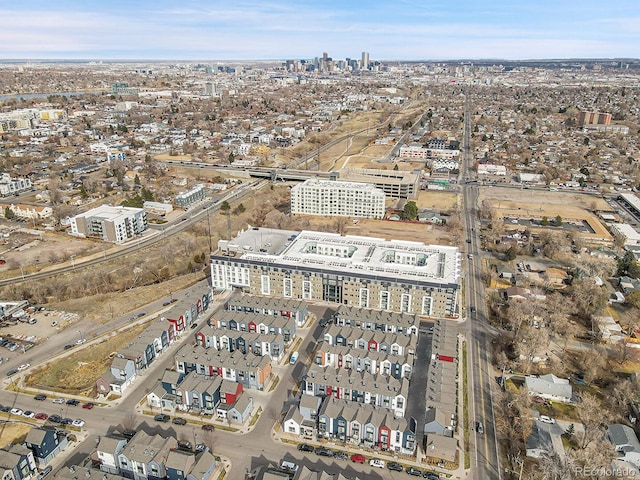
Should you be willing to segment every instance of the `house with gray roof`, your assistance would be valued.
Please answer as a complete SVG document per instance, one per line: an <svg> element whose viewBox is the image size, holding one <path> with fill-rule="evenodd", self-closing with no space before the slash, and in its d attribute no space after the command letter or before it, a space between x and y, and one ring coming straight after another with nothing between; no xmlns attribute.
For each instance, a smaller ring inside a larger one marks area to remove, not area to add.
<svg viewBox="0 0 640 480"><path fill-rule="evenodd" d="M0 478L4 480L12 479L15 480L28 480L37 470L37 466L33 452L29 449L22 445L14 445L0 449Z"/></svg>
<svg viewBox="0 0 640 480"><path fill-rule="evenodd" d="M552 374L540 375L542 376L529 375L525 377L525 384L529 394L555 401L570 403L573 395L572 388L568 379L559 378Z"/></svg>
<svg viewBox="0 0 640 480"><path fill-rule="evenodd" d="M39 428L32 428L27 434L24 445L32 451L36 462L40 466L46 466L65 448L68 443L66 433L62 431Z"/></svg>

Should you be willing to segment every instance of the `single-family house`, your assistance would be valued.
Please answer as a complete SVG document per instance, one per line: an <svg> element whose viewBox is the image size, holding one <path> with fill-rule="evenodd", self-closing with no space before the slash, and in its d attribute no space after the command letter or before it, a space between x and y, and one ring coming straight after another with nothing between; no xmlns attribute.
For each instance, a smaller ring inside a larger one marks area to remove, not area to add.
<svg viewBox="0 0 640 480"><path fill-rule="evenodd" d="M32 428L27 434L24 445L32 451L36 462L40 466L45 466L65 448L68 443L66 433L61 431L41 428Z"/></svg>
<svg viewBox="0 0 640 480"><path fill-rule="evenodd" d="M125 439L107 436L99 437L99 442L96 451L97 456L100 463L100 470L108 473L117 475L119 473L119 469L117 459L119 454L127 443Z"/></svg>
<svg viewBox="0 0 640 480"><path fill-rule="evenodd" d="M572 388L568 379L559 378L552 374L540 375L542 376L529 375L525 377L525 384L529 394L542 397L551 400L569 403L572 401Z"/></svg>
<svg viewBox="0 0 640 480"><path fill-rule="evenodd" d="M26 447L22 445L15 444L4 448L0 451L0 478L4 480L28 480L37 471L37 465L32 451Z"/></svg>

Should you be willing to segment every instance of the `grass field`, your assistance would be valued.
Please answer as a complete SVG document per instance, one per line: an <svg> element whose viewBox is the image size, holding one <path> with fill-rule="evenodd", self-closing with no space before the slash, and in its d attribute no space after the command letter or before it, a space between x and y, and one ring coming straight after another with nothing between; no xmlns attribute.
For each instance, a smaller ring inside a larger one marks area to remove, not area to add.
<svg viewBox="0 0 640 480"><path fill-rule="evenodd" d="M148 325L141 325L130 329L106 340L76 352L45 365L26 377L24 383L27 387L47 389L69 394L91 396L94 389L96 380L107 370L112 361L111 354L134 340Z"/></svg>

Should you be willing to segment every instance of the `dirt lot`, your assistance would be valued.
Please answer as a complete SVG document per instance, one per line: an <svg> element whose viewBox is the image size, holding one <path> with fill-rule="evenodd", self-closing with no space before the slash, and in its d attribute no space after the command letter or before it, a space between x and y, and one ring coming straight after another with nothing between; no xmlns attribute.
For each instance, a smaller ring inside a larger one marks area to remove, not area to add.
<svg viewBox="0 0 640 480"><path fill-rule="evenodd" d="M23 440L31 429L32 425L22 421L20 422L14 422L6 423L1 426L0 427L2 435L0 437L0 448L3 448L18 441ZM6 413L1 415L7 415Z"/></svg>
<svg viewBox="0 0 640 480"><path fill-rule="evenodd" d="M459 196L457 193L440 191L427 190L419 191L419 194L416 204L419 208L430 208L438 210L453 210L458 206L459 200Z"/></svg>
<svg viewBox="0 0 640 480"><path fill-rule="evenodd" d="M610 210L611 208L604 199L595 196L566 192L554 192L534 190L521 190L510 188L489 187L480 189L479 200L480 204L484 199L488 199L494 204L494 208L505 208L505 209L522 207L534 210L538 209L543 205L552 205L560 207L574 207L584 210Z"/></svg>

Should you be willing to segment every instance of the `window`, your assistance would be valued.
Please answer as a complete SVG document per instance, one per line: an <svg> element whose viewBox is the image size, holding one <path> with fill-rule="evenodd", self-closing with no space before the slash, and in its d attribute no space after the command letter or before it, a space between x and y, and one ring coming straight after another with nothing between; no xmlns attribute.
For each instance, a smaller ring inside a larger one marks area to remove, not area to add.
<svg viewBox="0 0 640 480"><path fill-rule="evenodd" d="M361 288L359 292L359 307L364 308L368 308L369 306L369 289L365 288Z"/></svg>
<svg viewBox="0 0 640 480"><path fill-rule="evenodd" d="M399 309L403 312L410 312L411 310L411 295L409 294L402 294L401 299L401 309Z"/></svg>
<svg viewBox="0 0 640 480"><path fill-rule="evenodd" d="M389 300L390 296L388 291L381 291L380 294L379 308L383 310L388 310L389 308Z"/></svg>
<svg viewBox="0 0 640 480"><path fill-rule="evenodd" d="M422 300L422 309L421 314L424 315L431 315L432 303L432 298L429 296L424 296Z"/></svg>
<svg viewBox="0 0 640 480"><path fill-rule="evenodd" d="M283 280L283 296L286 297L292 297L292 281L290 278L286 278L284 279Z"/></svg>
<svg viewBox="0 0 640 480"><path fill-rule="evenodd" d="M311 299L312 297L312 289L311 282L309 281L304 281L302 282L303 292L303 299Z"/></svg>
<svg viewBox="0 0 640 480"><path fill-rule="evenodd" d="M264 295L270 295L270 279L268 275L262 275L261 278L261 293Z"/></svg>

